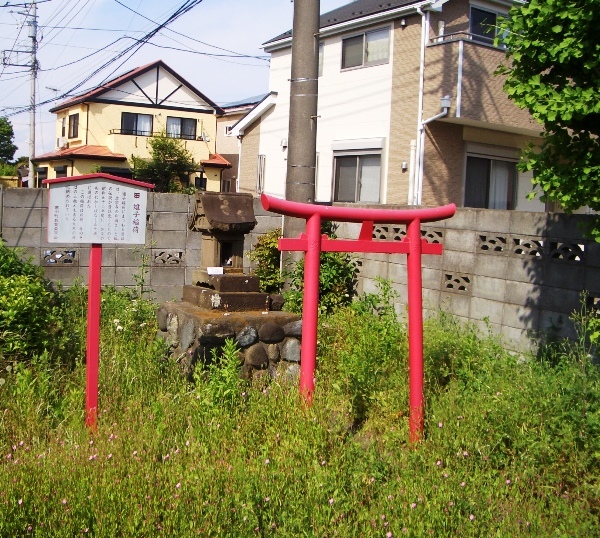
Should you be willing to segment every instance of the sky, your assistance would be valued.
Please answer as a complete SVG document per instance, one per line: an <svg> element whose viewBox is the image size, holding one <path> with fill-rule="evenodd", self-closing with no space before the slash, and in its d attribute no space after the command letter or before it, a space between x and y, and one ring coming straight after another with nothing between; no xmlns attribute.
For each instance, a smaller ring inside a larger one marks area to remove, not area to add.
<svg viewBox="0 0 600 538"><path fill-rule="evenodd" d="M293 2L289 0L204 0L161 30L146 43L119 58L86 81L97 70L166 20L182 6L191 3L187 0L36 0L38 20L38 56L39 70L36 87L37 112L36 117L36 156L55 149L55 115L47 111L66 98L43 104L79 87L69 95L79 94L134 68L160 59L215 103L221 105L268 92L269 65L268 56L261 48L261 44L293 27ZM7 116L15 131L16 157L29 155L29 111L17 112L30 104L30 68L11 64L30 64L30 55L22 53L32 48L25 16L32 4L26 0L5 0L0 3L0 49L4 60L0 67L0 116ZM350 0L320 0L321 14L346 4Z"/></svg>

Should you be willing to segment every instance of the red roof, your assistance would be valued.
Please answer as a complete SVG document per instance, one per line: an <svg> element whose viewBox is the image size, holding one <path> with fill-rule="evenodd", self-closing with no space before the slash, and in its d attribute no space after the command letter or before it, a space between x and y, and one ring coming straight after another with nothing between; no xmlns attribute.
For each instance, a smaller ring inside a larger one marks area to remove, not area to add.
<svg viewBox="0 0 600 538"><path fill-rule="evenodd" d="M82 145L55 151L43 154L32 159L35 162L51 160L70 159L74 158L89 159L97 159L119 161L126 161L127 157L123 154L114 153L104 146L90 145Z"/></svg>
<svg viewBox="0 0 600 538"><path fill-rule="evenodd" d="M220 167L231 168L232 167L231 163L218 153L210 154L208 160L201 160L201 164L205 166Z"/></svg>

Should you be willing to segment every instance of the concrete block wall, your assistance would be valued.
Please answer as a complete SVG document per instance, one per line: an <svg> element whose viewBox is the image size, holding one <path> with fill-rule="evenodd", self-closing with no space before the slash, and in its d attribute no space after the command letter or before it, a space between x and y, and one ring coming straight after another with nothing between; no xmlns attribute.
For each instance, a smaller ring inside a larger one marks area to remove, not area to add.
<svg viewBox="0 0 600 538"><path fill-rule="evenodd" d="M595 304L600 296L600 244L582 238L581 228L588 216L468 209L459 209L452 219L422 226L422 235L430 242L441 242L445 248L442 256L422 255L423 302L426 315L441 309L502 336L508 348L521 351L527 350L544 334L573 337L575 333L570 315L581 308L581 293L587 290L589 304ZM376 291L376 276L389 279L399 294L397 310L405 313L407 290L406 255L365 254L361 256L361 272L359 278L359 293ZM404 225L376 225L374 238L400 241L404 236ZM358 238L359 224L340 224L337 236L345 238Z"/></svg>
<svg viewBox="0 0 600 538"><path fill-rule="evenodd" d="M160 302L181 299L183 285L191 283L191 271L199 265L200 255L200 234L188 230L187 224L192 208L190 195L149 193L147 207L146 245L104 246L102 258L102 284L132 287L137 285L136 278L143 275L146 288L152 291L151 297ZM87 284L89 269L89 244L51 244L47 242L47 201L48 191L44 189L15 189L5 189L2 194L2 210L0 232L5 245L22 248L24 257L43 267L46 277L67 286L71 285L79 278L83 284Z"/></svg>
<svg viewBox="0 0 600 538"><path fill-rule="evenodd" d="M527 350L539 334L550 331L559 336L575 336L570 315L580 308L581 292L588 291L590 304L600 304L600 244L582 238L581 228L589 216L474 209L458 209L454 217L445 221L422 225L422 236L430 242L443 243L443 256L422 255L423 304L427 315L441 309L503 336L508 347L517 350ZM109 247L103 249L102 285L136 286L135 275L140 275L143 259L146 267L145 282L157 302L181 300L183 284L192 284L192 271L201 265L201 233L188 231L187 223L193 208L193 198L186 195L150 193L148 199L146 245ZM89 245L55 245L46 242L47 191L43 189L15 189L0 190L1 237L8 246L22 248L25 257L42 266L48 278L70 286L78 277L87 285L89 261ZM405 314L407 291L406 255L360 254L359 293L375 291L377 276L390 280L399 294L397 311ZM281 216L265 212L256 197L253 205L258 226L245 238L244 250L249 252L260 235L282 225ZM398 241L405 236L405 227L400 225L375 225L374 239ZM339 238L357 239L361 224L340 223L337 232ZM249 259L244 257L244 270L250 271Z"/></svg>

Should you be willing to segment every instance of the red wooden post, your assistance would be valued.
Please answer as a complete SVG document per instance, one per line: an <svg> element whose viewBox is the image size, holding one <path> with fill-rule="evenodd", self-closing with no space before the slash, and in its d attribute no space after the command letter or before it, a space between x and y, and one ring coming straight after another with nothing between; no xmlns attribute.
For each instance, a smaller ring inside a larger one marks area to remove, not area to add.
<svg viewBox="0 0 600 538"><path fill-rule="evenodd" d="M304 268L305 274L303 296L303 320L302 331L303 337L301 349L300 378L300 391L309 405L311 404L315 384L314 379L316 364L316 357L317 345L316 338L318 321L319 279L321 244L321 216L316 213L308 217L306 226L307 238L307 247ZM304 333L315 336L314 338L309 337L304 341Z"/></svg>
<svg viewBox="0 0 600 538"><path fill-rule="evenodd" d="M436 208L401 210L371 209L314 205L282 200L263 194L261 200L264 208L284 215L307 219L306 232L296 239L284 238L279 240L279 250L306 251L305 264L300 391L310 406L314 389L314 376L316 357L320 252L349 252L400 253L407 254L409 324L409 374L410 442L415 443L422 437L424 400L423 393L423 332L421 254L442 254L442 245L429 243L421 238L420 226L422 222L433 222L453 216L456 208L454 204ZM331 240L320 235L321 219L345 222L363 222L358 240ZM407 224L407 237L399 242L372 240L374 223Z"/></svg>
<svg viewBox="0 0 600 538"><path fill-rule="evenodd" d="M102 250L102 244L92 244L90 252L88 288L88 307L86 361L86 425L95 431L96 426L98 399L99 344L100 336L101 272Z"/></svg>
<svg viewBox="0 0 600 538"><path fill-rule="evenodd" d="M420 220L415 218L407 225L407 235L409 242L409 251L407 256L408 298L409 386L409 420L410 442L415 442L419 440L423 431L423 331L422 298L421 247Z"/></svg>

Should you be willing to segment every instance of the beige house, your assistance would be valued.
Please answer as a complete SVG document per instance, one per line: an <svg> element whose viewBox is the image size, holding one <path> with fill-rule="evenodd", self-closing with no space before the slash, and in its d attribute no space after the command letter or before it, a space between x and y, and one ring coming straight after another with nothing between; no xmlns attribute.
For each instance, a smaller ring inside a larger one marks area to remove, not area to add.
<svg viewBox="0 0 600 538"><path fill-rule="evenodd" d="M239 101L229 103L221 106L222 114L217 119L217 150L221 156L225 158L233 166L223 171L221 192L239 192L238 177L238 168L239 160L240 144L239 139L229 136L232 127L260 102L264 97L264 95L244 99Z"/></svg>
<svg viewBox="0 0 600 538"><path fill-rule="evenodd" d="M526 198L532 189L531 176L517 172L518 152L530 141L537 141L542 128L525 112L512 103L503 91L503 78L493 74L505 57L505 50L494 46L497 17L507 13L513 1L503 0L357 0L320 16L319 93L317 136L316 201L326 202L402 204L435 206L452 202L464 207L545 211L544 203ZM270 95L231 129L231 135L240 138L239 190L285 197L285 185L290 92L291 30L263 44L271 56Z"/></svg>
<svg viewBox="0 0 600 538"><path fill-rule="evenodd" d="M132 173L130 159L132 155L142 158L149 158L149 139L153 134L164 133L169 137L180 139L199 165L197 171L184 180L206 190L221 191L221 173L231 167L230 163L216 152L217 130L217 116L224 111L160 60L126 73L90 91L62 103L50 110L57 115L56 130L56 150L33 158L36 168L36 185L40 185L42 180L86 174L95 171L131 178Z"/></svg>

